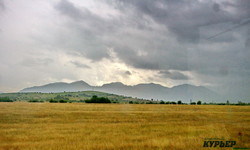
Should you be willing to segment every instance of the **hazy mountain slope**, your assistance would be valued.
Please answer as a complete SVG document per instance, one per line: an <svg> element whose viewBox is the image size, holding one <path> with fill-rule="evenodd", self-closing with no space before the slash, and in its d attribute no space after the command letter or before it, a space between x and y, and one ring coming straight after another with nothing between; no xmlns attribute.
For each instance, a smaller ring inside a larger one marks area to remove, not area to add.
<svg viewBox="0 0 250 150"><path fill-rule="evenodd" d="M148 84L140 84L133 86L127 86L120 82L115 82L107 84L105 84L102 86L91 86L85 82L83 81L76 81L78 82L69 83L65 83L61 82L57 83L53 83L41 86L37 86L23 89L21 92L40 92L44 93L55 92L62 92L67 91L65 92L83 91L92 90L123 95L141 98L147 99L162 100L173 100L171 101L181 100L187 102L189 102L190 99L195 100L216 101L223 100L220 95L204 87L198 86L189 85L187 84L176 86L172 88L165 87L159 84L150 83Z"/></svg>
<svg viewBox="0 0 250 150"><path fill-rule="evenodd" d="M221 96L215 92L212 91L204 87L200 86L195 86L187 84L183 84L183 85L176 86L170 89L170 91L168 97L173 99L186 100L184 101L193 100L197 100L214 101L219 101L223 100L222 96Z"/></svg>
<svg viewBox="0 0 250 150"><path fill-rule="evenodd" d="M70 92L83 91L90 90L93 88L90 85L83 81L76 81L78 82L66 83L62 82L52 83L41 86L36 86L28 88L26 88L20 91L21 92L37 92L48 93L52 92L54 93L59 92L63 92L65 91Z"/></svg>

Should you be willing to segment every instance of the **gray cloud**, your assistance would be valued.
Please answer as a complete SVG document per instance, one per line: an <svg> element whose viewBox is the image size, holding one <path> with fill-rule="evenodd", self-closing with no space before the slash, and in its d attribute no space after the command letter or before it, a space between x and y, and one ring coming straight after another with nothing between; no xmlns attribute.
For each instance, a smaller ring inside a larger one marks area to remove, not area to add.
<svg viewBox="0 0 250 150"><path fill-rule="evenodd" d="M78 61L71 61L69 62L78 68L89 69L91 68L91 67Z"/></svg>
<svg viewBox="0 0 250 150"><path fill-rule="evenodd" d="M244 0L236 1L231 1L216 3L211 0L207 1L201 1L195 0L191 2L180 0L182 1L163 0L149 1L151 0L142 1L120 0L116 0L120 3L116 3L119 8L124 11L124 7L128 5L135 8L134 11L141 14L141 16L146 15L150 16L153 20L157 22L166 26L170 31L176 35L178 40L182 42L197 42L201 39L199 32L200 27L226 22L234 22L237 24L242 20L250 17L249 5L249 2ZM231 11L228 9L233 9L236 11Z"/></svg>
<svg viewBox="0 0 250 150"><path fill-rule="evenodd" d="M159 75L165 78L169 78L175 80L186 80L191 79L189 77L180 72L175 71L161 70L160 72L159 70Z"/></svg>
<svg viewBox="0 0 250 150"><path fill-rule="evenodd" d="M108 58L109 56L107 52L107 48L105 44L102 40L102 35L106 32L110 32L108 23L105 20L98 16L91 13L88 9L83 7L81 8L76 7L74 4L66 0L61 0L56 6L55 4L55 9L59 11L62 15L67 17L70 19L66 24L67 28L68 28L72 29L70 30L71 34L76 34L78 38L79 39L73 39L75 40L69 48L74 49L78 51L83 55L93 60L94 61L98 61L102 59L103 58ZM64 47L64 45L61 46Z"/></svg>
<svg viewBox="0 0 250 150"><path fill-rule="evenodd" d="M245 45L248 49L250 46L250 26L248 29L247 35L247 39L245 43Z"/></svg>
<svg viewBox="0 0 250 150"><path fill-rule="evenodd" d="M80 19L82 19L84 17L82 12L83 10L81 10L81 11L74 6L74 4L73 4L67 0L62 0L54 7L62 14L68 16L77 20ZM88 10L86 9L84 9L84 12L87 13L88 13Z"/></svg>
<svg viewBox="0 0 250 150"><path fill-rule="evenodd" d="M0 0L0 11L1 11L5 9L5 5L3 0Z"/></svg>
<svg viewBox="0 0 250 150"><path fill-rule="evenodd" d="M43 66L47 66L53 63L54 61L52 59L48 58L26 58L28 59L24 59L20 64L25 66L28 67L36 67Z"/></svg>
<svg viewBox="0 0 250 150"><path fill-rule="evenodd" d="M125 75L131 75L133 74L129 71L125 71Z"/></svg>
<svg viewBox="0 0 250 150"><path fill-rule="evenodd" d="M220 5L216 3L214 3L213 6L213 10L216 12L220 11Z"/></svg>
<svg viewBox="0 0 250 150"><path fill-rule="evenodd" d="M224 26L228 23L233 24L247 17L246 13L241 12L241 9L243 1L239 1L240 6L232 3L216 3L212 1L194 1L190 3L186 1L136 1L116 0L114 6L120 10L126 17L114 18L108 20L94 14L88 9L83 7L79 7L68 1L63 0L58 3L55 8L62 14L70 19L66 27L72 28L72 32L76 34L78 39L73 39L78 42L72 46L84 56L94 61L99 61L103 58L109 58L107 51L107 47L113 47L118 57L127 64L136 68L151 70L170 70L193 71L203 74L207 74L219 76L226 76L220 70L227 65L230 70L240 65L236 63L238 58L234 50L228 46L229 49L227 53L223 51L211 51L207 50L210 45L218 43L219 45L223 43L230 45L235 44L238 39L234 36L234 32L216 37L218 38L205 41L210 36L209 33L216 34L231 26ZM177 39L174 43L169 43L169 37L164 37L165 35L172 36L172 40ZM199 42L204 45L201 48L193 44ZM228 11L227 8L236 8L235 12ZM145 55L138 54L138 50L142 51ZM159 26L152 27L156 22ZM242 53L242 49L236 53ZM161 28L162 24L166 28ZM188 50L190 46L193 50ZM124 12L131 12L126 14Z"/></svg>

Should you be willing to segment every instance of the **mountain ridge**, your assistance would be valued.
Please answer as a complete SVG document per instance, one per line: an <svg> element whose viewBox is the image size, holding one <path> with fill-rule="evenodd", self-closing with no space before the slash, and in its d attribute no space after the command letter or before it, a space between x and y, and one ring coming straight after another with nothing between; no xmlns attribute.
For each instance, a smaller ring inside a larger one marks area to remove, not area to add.
<svg viewBox="0 0 250 150"><path fill-rule="evenodd" d="M180 100L185 101L196 100L217 101L221 99L221 96L217 93L212 91L205 87L201 86L197 86L188 84L178 85L170 88L163 86L159 84L151 83L143 83L131 86L132 85L126 85L121 82L113 82L104 84L101 86L92 86L85 82L81 80L70 83L60 82L51 83L39 86L36 86L25 88L19 92L36 92L47 93L66 92L89 91L96 91L105 92L122 95L147 99L164 100Z"/></svg>

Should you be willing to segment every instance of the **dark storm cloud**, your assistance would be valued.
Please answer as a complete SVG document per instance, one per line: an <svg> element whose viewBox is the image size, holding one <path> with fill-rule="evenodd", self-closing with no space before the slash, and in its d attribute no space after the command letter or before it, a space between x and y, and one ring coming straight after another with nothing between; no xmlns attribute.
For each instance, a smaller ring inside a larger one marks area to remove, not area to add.
<svg viewBox="0 0 250 150"><path fill-rule="evenodd" d="M168 1L164 0L148 1L150 0L142 1L118 0L116 4L121 11L133 11L138 15L135 16L142 16L146 15L150 17L158 23L164 26L175 35L179 42L174 44L184 45L181 47L173 47L169 48L169 43L167 40L161 43L154 44L158 46L151 46L158 40L157 38L151 43L144 48L153 50L157 48L156 52L147 51L151 54L145 57L144 55L142 60L135 54L131 54L127 53L123 55L121 52L118 52L125 61L129 59L128 63L136 67L143 67L146 69L152 69L152 67L147 68L136 61L142 62L144 61L151 62L149 66L155 66L154 69L159 69L188 70L208 75L225 76L238 70L238 72L234 75L241 75L241 67L250 65L244 61L246 60L241 58L245 52L245 48L238 44L238 41L245 40L235 36L239 30L235 30L240 27L248 27L248 24L243 22L250 17L249 5L250 3L245 1L230 1L226 3L217 3L213 1L194 1L190 2L186 1ZM203 40L201 48L196 45L191 45L200 41ZM220 34L213 39L207 40L207 37ZM249 34L247 34L245 45L248 46ZM188 47L194 47L194 51L188 50ZM230 33L225 32L223 31L231 28ZM226 47L222 47L222 43L229 45ZM162 51L158 48L163 46Z"/></svg>
<svg viewBox="0 0 250 150"><path fill-rule="evenodd" d="M171 71L171 72L167 70L161 70L159 73L159 75L165 78L169 78L175 80L188 80L189 78L189 77L180 72L175 71Z"/></svg>
<svg viewBox="0 0 250 150"><path fill-rule="evenodd" d="M65 0L61 0L56 6L55 4L55 9L59 11L62 15L68 17L69 19L67 23L66 24L68 29L69 27L71 34L75 34L79 37L75 39L69 47L75 49L83 55L93 60L94 61L98 61L105 57L107 58L109 57L105 43L103 43L102 36L104 36L107 32L111 31L112 26L110 25L113 23L109 23L104 19L92 13L87 8L81 7L82 8L77 7L72 3L69 1Z"/></svg>
<svg viewBox="0 0 250 150"><path fill-rule="evenodd" d="M225 22L231 22L238 23L242 20L250 17L249 5L249 1L245 0L224 2L225 3L216 3L211 0L207 1L201 1L195 0L191 1L187 1L179 0L181 1L165 0L157 0L153 1L149 0L140 1L124 0L118 0L117 6L122 9L128 5L133 8L134 6L134 11L136 11L142 15L147 15L151 17L155 21L166 26L171 32L175 34L178 40L182 42L186 41L189 42L198 42L201 37L200 36L199 31L200 27L207 26L213 24L217 24ZM231 11L228 9L235 9L235 11Z"/></svg>
<svg viewBox="0 0 250 150"><path fill-rule="evenodd" d="M178 1L166 0L140 0L136 1L128 0L107 0L108 5L116 9L121 15L104 18L87 8L78 6L69 1L63 0L55 5L55 9L62 15L60 16L68 18L64 25L69 29L69 33L76 36L72 39L68 40L72 42L68 49L76 51L79 57L86 57L94 61L101 61L103 58L112 59L109 54L107 48L112 48L118 58L128 65L137 68L148 70L175 70L175 72L161 72L162 77L169 78L176 80L186 80L190 79L179 71L188 71L211 77L208 82L218 83L221 78L227 77L227 81L236 76L243 76L247 71L249 64L245 59L249 54L245 54L246 48L249 44L249 33L244 33L248 24L233 29L229 32L225 32L215 37L208 40L208 38L240 24L243 21L250 17L250 13L248 8L249 4L244 1L239 1L217 2L211 0L207 1L201 1L195 0L191 2L182 0ZM240 45L242 40L246 41L244 46Z"/></svg>
<svg viewBox="0 0 250 150"><path fill-rule="evenodd" d="M213 6L213 10L216 12L220 11L220 5L216 3L214 3Z"/></svg>
<svg viewBox="0 0 250 150"><path fill-rule="evenodd" d="M118 54L116 55L127 64L137 68L152 70L166 69L181 70L188 70L187 57L186 48L182 48L174 46L170 46L166 43L169 43L164 34L168 34L164 29L155 33L154 28L150 28L148 27L153 24L147 18L143 17L145 14L151 16L155 21L168 27L170 26L171 31L176 33L187 40L199 39L199 31L195 25L180 22L177 14L177 19L171 18L176 15L167 9L166 10L167 4L165 1L158 1L154 2L150 1L127 1L122 3L129 3L134 5L139 9L134 10L132 6L126 5L126 11L135 11L140 12L130 14L124 18L106 20L92 13L88 9L81 7L81 8L68 1L62 0L55 7L60 13L72 19L67 23L74 33L77 32L79 39L74 39L78 44L74 44L73 48L78 50L82 55L95 61L99 61L103 58L108 58L107 47L108 46L114 47L114 51ZM168 4L171 10L176 9L176 7L183 3L182 1L176 2L169 1ZM148 54L141 56L137 54L138 49ZM126 29L135 30L135 32L126 32ZM169 14L170 16L171 22L167 22ZM140 23L142 28L137 28L138 23ZM151 35L153 32L156 36ZM146 34L141 32L149 32ZM187 20L183 18L183 21Z"/></svg>
<svg viewBox="0 0 250 150"><path fill-rule="evenodd" d="M71 61L69 62L78 68L89 69L91 68L91 67L78 61Z"/></svg>

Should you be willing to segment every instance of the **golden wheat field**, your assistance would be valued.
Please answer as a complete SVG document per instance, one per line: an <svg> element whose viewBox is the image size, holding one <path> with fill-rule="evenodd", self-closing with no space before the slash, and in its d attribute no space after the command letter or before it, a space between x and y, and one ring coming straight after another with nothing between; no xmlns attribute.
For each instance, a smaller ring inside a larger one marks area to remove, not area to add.
<svg viewBox="0 0 250 150"><path fill-rule="evenodd" d="M228 141L232 140L237 142L236 147L246 147L250 148L250 106L233 106L197 105L189 105L131 104L89 104L69 103L63 104L15 102L13 103L0 103L0 149L3 150L95 150L135 150L158 150L191 149L195 150L204 149L233 149L231 148L213 148L203 147L204 140L208 138L221 139ZM241 131L241 136L238 135Z"/></svg>

